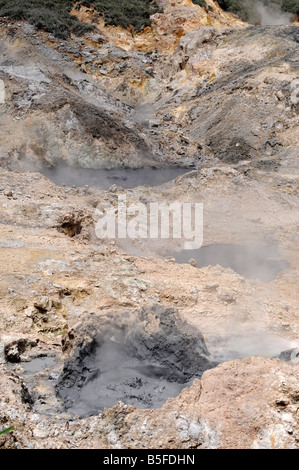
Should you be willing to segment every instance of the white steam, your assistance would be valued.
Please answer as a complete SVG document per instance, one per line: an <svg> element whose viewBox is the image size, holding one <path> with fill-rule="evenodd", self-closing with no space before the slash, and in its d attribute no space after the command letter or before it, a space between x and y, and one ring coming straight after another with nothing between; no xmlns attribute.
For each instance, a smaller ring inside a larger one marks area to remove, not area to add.
<svg viewBox="0 0 299 470"><path fill-rule="evenodd" d="M260 1L255 1L255 9L258 15L260 24L263 25L281 25L290 23L293 15L291 13L283 12L278 4L271 3L265 4Z"/></svg>

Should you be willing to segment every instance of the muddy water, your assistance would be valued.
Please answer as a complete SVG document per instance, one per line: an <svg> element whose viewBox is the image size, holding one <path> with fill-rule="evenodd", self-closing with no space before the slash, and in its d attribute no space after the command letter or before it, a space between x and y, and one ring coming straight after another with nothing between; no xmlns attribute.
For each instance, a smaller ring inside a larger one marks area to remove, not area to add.
<svg viewBox="0 0 299 470"><path fill-rule="evenodd" d="M114 184L127 188L132 188L145 185L156 186L172 180L188 171L186 168L165 168L159 169L151 168L129 169L116 169L112 170L102 169L90 169L67 167L54 167L52 168L46 168L40 171L45 176L57 185L76 186L83 186L87 185L105 190L109 189Z"/></svg>
<svg viewBox="0 0 299 470"><path fill-rule="evenodd" d="M231 268L237 273L249 279L258 279L264 282L269 282L274 279L279 272L288 267L288 263L283 259L279 247L276 243L255 243L250 242L243 244L218 244L205 246L195 250L184 250L172 254L178 263L187 263L191 259L195 260L199 268L203 267L219 265L224 268Z"/></svg>
<svg viewBox="0 0 299 470"><path fill-rule="evenodd" d="M137 406L140 408L160 408L168 398L177 396L187 384L172 382L164 378L164 374L159 365L154 362L150 363L146 363L127 354L122 345L113 340L109 340L97 348L95 354L89 359L88 368L91 372L94 368L94 371L81 389L74 388L65 390L60 394L61 398L72 400L72 405L68 407L68 411L77 415L85 416L95 414L113 406L120 400L125 403Z"/></svg>
<svg viewBox="0 0 299 470"><path fill-rule="evenodd" d="M33 375L44 370L49 368L49 369L53 368L56 364L57 362L55 357L51 357L47 356L45 357L41 357L32 359L30 362L26 362L22 363L22 367L24 370L24 375Z"/></svg>
<svg viewBox="0 0 299 470"><path fill-rule="evenodd" d="M69 412L83 416L97 413L116 404L120 400L124 403L144 408L160 408L169 397L175 397L196 377L200 377L205 370L215 366L209 359L209 354L202 335L196 328L190 326L183 321L175 310L158 305L148 306L137 311L133 310L120 316L112 315L106 326L102 318L99 327L100 331L91 343L80 343L73 356L65 364L57 385L57 392ZM95 323L88 332L94 335L97 328ZM117 327L118 322L123 323Z"/></svg>

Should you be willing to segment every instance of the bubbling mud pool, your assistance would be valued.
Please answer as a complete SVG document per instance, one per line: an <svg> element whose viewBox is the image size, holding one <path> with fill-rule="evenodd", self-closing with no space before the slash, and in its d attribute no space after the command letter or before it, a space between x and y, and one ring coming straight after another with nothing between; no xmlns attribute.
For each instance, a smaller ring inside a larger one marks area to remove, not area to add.
<svg viewBox="0 0 299 470"><path fill-rule="evenodd" d="M72 358L66 363L57 385L58 396L63 400L66 409L75 415L84 416L95 414L113 406L120 400L124 403L144 408L160 408L168 398L177 396L186 386L190 386L194 378L201 377L202 373L217 364L209 360L209 354L202 334L196 329L183 322L175 310L159 306L150 306L142 309L137 318L133 317L127 324L117 328L113 325L109 325L107 329L100 326L101 330L89 344L79 347Z"/></svg>
<svg viewBox="0 0 299 470"><path fill-rule="evenodd" d="M31 361L10 364L8 368L21 374L28 391L28 401L35 412L53 416L63 412L70 417L85 417L97 414L116 405L119 401L144 409L159 408L171 397L176 398L184 388L191 386L195 378L200 378L205 371L214 367L223 362L258 355L262 357L274 357L287 361L293 360L299 345L293 341L281 337L266 330L262 331L258 328L237 333L233 324L230 332L219 334L208 334L204 337L194 325L190 325L181 319L178 311L159 305L151 305L140 309L108 314L97 318L93 315L79 326L76 333L77 339L71 354L62 366L58 356L51 352L31 359ZM75 338L71 330L70 336L71 342ZM68 344L66 338L61 346Z"/></svg>
<svg viewBox="0 0 299 470"><path fill-rule="evenodd" d="M160 408L169 397L176 397L186 386L191 385L193 381L181 383L176 381L174 376L172 380L166 378L164 368L154 362L147 363L129 355L122 344L110 339L101 345L97 344L91 356L85 358L85 367L91 372L89 377L81 388L68 389L61 392L60 397L64 399L68 411L78 415L84 415L95 414L107 408L113 407L120 400L125 403L133 405L143 409L148 408Z"/></svg>
<svg viewBox="0 0 299 470"><path fill-rule="evenodd" d="M216 244L202 247L195 250L184 250L171 254L174 256L177 263L188 263L190 259L194 259L198 268L219 265L224 268L230 268L239 274L249 279L258 279L264 282L269 282L273 280L279 272L289 267L287 262L283 259L278 244L273 242L268 243L262 242L248 242L243 244Z"/></svg>
<svg viewBox="0 0 299 470"><path fill-rule="evenodd" d="M191 169L181 168L162 168L158 169L154 168L125 169L123 168L110 170L106 169L96 169L67 167L60 166L58 167L40 169L41 173L56 184L61 185L82 187L86 185L104 190L108 189L114 184L127 189L146 185L157 186L172 180L185 173Z"/></svg>

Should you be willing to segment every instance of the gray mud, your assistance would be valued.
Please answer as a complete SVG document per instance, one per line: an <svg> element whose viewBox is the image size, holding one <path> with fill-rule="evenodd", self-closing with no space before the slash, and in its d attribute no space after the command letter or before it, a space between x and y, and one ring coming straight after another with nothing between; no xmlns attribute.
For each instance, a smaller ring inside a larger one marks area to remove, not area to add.
<svg viewBox="0 0 299 470"><path fill-rule="evenodd" d="M176 262L181 263L187 263L191 259L195 260L198 268L219 265L224 268L231 268L237 273L249 279L258 279L264 282L269 282L273 280L279 272L289 267L287 262L283 259L278 245L274 243L251 243L243 244L218 244L205 246L195 250L184 250L175 253L171 253L175 258Z"/></svg>
<svg viewBox="0 0 299 470"><path fill-rule="evenodd" d="M157 186L172 180L185 173L191 169L181 168L162 168L158 169L154 168L124 169L115 169L111 170L105 169L95 169L83 168L67 167L59 166L61 167L45 168L39 171L57 185L76 186L80 187L86 185L104 190L108 189L114 184L126 188L132 188L146 185Z"/></svg>
<svg viewBox="0 0 299 470"><path fill-rule="evenodd" d="M119 328L108 325L100 332L95 333L94 339L88 343L82 342L78 347L73 357L65 364L63 372L57 384L57 393L63 400L67 410L77 415L84 416L95 414L113 406L120 400L127 404L135 405L141 408L160 408L169 397L176 397L182 389L191 384L195 377L200 377L204 371L216 365L208 359L209 355L203 337L200 332L184 323L174 310L158 306L144 308L138 312L138 318L133 316L128 323Z"/></svg>
<svg viewBox="0 0 299 470"><path fill-rule="evenodd" d="M77 397L69 408L70 412L81 415L91 414L95 414L107 408L113 407L120 400L125 403L137 406L140 408L160 408L165 401L170 397L174 397L178 395L187 384L183 383L171 382L165 378L163 370L158 363L152 362L147 363L131 356L126 350L126 346L111 339L101 344L96 344L92 356L84 361L85 366L91 372L91 376L87 379L82 388L67 394L68 399L73 395ZM66 395L62 392L61 396L66 399Z"/></svg>
<svg viewBox="0 0 299 470"><path fill-rule="evenodd" d="M24 375L33 375L37 373L41 372L46 369L50 369L54 367L57 363L56 357L52 357L46 356L44 357L40 357L32 359L30 362L24 362L22 363L22 367L24 370Z"/></svg>

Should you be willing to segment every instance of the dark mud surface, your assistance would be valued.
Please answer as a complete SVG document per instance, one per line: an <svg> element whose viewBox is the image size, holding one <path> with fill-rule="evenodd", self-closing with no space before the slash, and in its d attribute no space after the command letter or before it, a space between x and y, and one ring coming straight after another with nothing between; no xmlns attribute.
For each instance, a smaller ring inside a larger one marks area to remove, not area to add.
<svg viewBox="0 0 299 470"><path fill-rule="evenodd" d="M289 267L287 262L283 259L278 245L274 243L269 244L263 243L251 243L243 244L218 244L205 246L195 250L184 250L172 254L178 263L187 263L191 259L195 260L198 268L205 267L210 265L214 266L219 265L224 268L231 268L237 273L249 279L258 279L264 282L269 282L273 280L279 272Z"/></svg>
<svg viewBox="0 0 299 470"><path fill-rule="evenodd" d="M174 179L190 170L183 168L162 168L158 169L152 168L128 169L115 169L111 170L103 169L89 169L70 167L55 167L51 168L46 168L40 171L45 176L57 185L76 186L80 187L86 185L99 188L105 190L109 189L114 184L126 188L132 188L146 185L157 186Z"/></svg>
<svg viewBox="0 0 299 470"><path fill-rule="evenodd" d="M92 373L81 388L60 393L68 405L70 403L69 411L75 414L84 415L94 414L107 408L114 406L120 400L125 403L137 406L140 408L159 408L170 397L175 397L188 385L185 383L171 382L165 378L164 370L154 361L148 363L133 357L126 350L126 346L111 339L101 344L96 344L95 348L91 356L84 361L84 366Z"/></svg>
<svg viewBox="0 0 299 470"><path fill-rule="evenodd" d="M87 344L83 341L77 348L74 355L65 365L57 386L58 396L63 399L66 409L76 415L85 416L95 414L115 405L120 400L125 403L135 405L141 408L160 408L169 397L176 397L182 389L191 384L195 377L200 377L204 371L216 365L208 360L209 354L202 336L200 332L184 323L173 309L156 306L141 309L138 314L138 318L132 317L128 323L119 328L109 325L96 333L95 338Z"/></svg>

